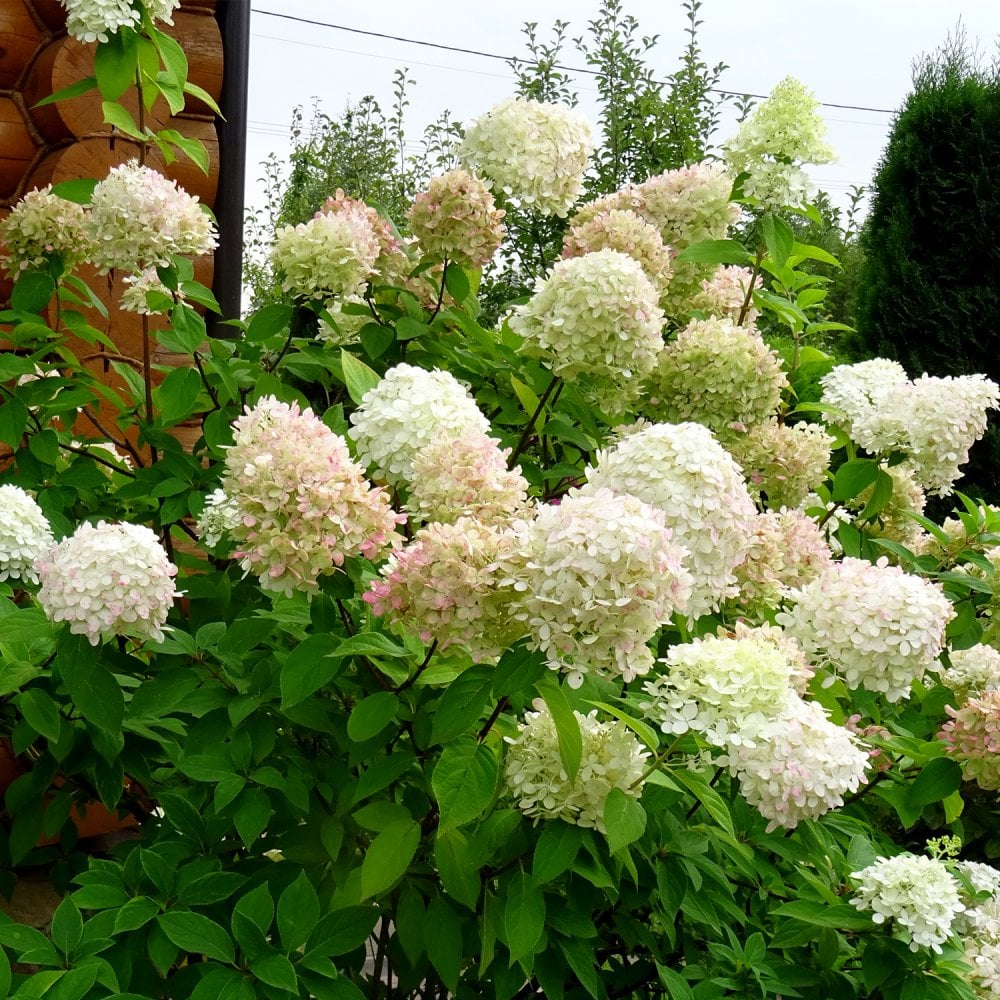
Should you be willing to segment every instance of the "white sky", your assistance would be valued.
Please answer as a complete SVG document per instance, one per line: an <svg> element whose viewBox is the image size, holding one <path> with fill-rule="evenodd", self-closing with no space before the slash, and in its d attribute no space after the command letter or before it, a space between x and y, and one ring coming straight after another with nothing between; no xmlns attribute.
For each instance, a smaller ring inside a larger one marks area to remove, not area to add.
<svg viewBox="0 0 1000 1000"><path fill-rule="evenodd" d="M571 21L570 36L582 35L597 12L598 0L505 0L489 3L447 0L371 0L366 4L348 4L331 0L252 0L247 196L250 203L259 203L259 164L272 150L282 156L288 149L288 128L293 108L318 98L323 110L335 117L347 103L372 93L386 110L391 104L392 74L405 66L418 83L410 90L408 138L417 141L424 125L448 107L457 120L471 120L514 91L512 77L504 62L350 33L264 15L264 11L499 54L527 56L520 29L526 20L537 21L544 40L554 19ZM969 37L992 57L1000 28L1000 0L703 0L699 38L706 63L728 63L720 85L727 90L765 94L786 74L802 80L821 101L897 110L910 89L912 59L939 46L961 18ZM891 114L824 107L831 142L840 157L837 163L815 169L817 184L841 202L850 184L868 184L887 138ZM686 20L679 0L625 0L625 10L639 19L640 33L661 35L649 62L658 76L673 72L684 44ZM579 77L580 109L595 119L592 78ZM582 56L569 44L562 59L570 65L583 66ZM718 138L725 138L732 126L724 126Z"/></svg>

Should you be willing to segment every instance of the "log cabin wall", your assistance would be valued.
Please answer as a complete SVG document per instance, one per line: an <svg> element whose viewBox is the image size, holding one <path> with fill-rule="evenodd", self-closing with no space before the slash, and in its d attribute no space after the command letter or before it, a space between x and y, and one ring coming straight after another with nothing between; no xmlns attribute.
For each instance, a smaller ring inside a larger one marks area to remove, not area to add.
<svg viewBox="0 0 1000 1000"><path fill-rule="evenodd" d="M77 178L103 178L111 168L139 155L136 142L112 134L111 127L103 123L100 95L96 91L37 109L37 101L91 74L94 47L67 36L65 10L57 0L1 0L0 5L0 219L28 190ZM152 129L171 128L205 143L211 165L207 175L183 156L167 166L154 146L149 149L146 161L212 208L218 189L219 143L215 116L207 106L192 99L180 115L169 117L161 101L145 119ZM182 0L172 26L159 25L181 43L189 62L189 80L203 88L218 102L223 80L223 48L215 0ZM122 355L136 360L142 357L142 322L138 315L112 309L108 333ZM111 280L83 267L79 273L110 307L124 289L120 277ZM207 256L196 261L196 279L211 288L215 262ZM96 357L87 363L106 383L122 388L106 361ZM0 267L0 304L8 301L12 285ZM123 103L137 117L136 95L127 95ZM169 364L176 359L160 354L153 363ZM75 343L78 357L94 349ZM153 329L161 321L151 316Z"/></svg>

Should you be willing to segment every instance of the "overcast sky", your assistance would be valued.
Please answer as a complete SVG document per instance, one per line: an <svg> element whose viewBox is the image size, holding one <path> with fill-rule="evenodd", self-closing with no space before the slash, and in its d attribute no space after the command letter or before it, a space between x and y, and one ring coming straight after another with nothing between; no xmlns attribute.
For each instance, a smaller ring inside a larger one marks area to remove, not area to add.
<svg viewBox="0 0 1000 1000"><path fill-rule="evenodd" d="M408 137L417 141L424 125L447 107L457 120L471 120L514 91L511 74L502 61L348 32L352 28L503 55L526 55L521 33L524 21L537 21L543 38L555 19L571 21L570 36L581 34L598 9L598 1L506 0L492 3L446 0L373 0L363 5L317 0L252 0L248 167L248 201L259 202L259 164L272 150L282 155L288 150L288 128L293 108L318 99L324 111L335 116L348 103L372 93L386 109L391 103L392 72L405 66L417 81L410 94ZM730 91L765 94L786 74L802 80L821 101L890 111L899 108L910 88L912 59L939 46L961 19L969 36L992 58L1000 28L1000 0L754 0L703 0L699 37L706 62L728 64L720 85ZM815 180L841 202L851 184L868 184L886 140L892 115L881 111L823 107L838 162L815 169ZM625 0L625 10L638 18L642 33L661 36L649 61L659 76L673 72L684 44L686 20L679 0ZM594 117L593 80L579 77L580 109ZM268 15L265 11L340 25L328 28ZM563 55L569 65L582 65L580 54L570 44ZM727 124L719 138L733 130Z"/></svg>

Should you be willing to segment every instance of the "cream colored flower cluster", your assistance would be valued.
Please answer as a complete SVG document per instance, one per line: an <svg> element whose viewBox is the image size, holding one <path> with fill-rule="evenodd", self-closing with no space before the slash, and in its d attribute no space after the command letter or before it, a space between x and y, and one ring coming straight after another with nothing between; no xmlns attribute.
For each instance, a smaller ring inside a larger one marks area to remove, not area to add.
<svg viewBox="0 0 1000 1000"><path fill-rule="evenodd" d="M528 713L508 748L505 771L506 784L515 804L526 816L536 819L557 819L604 833L604 806L612 789L619 789L631 798L638 799L642 792L641 779L645 762L649 756L633 734L618 720L599 722L594 711L587 715L574 713L580 726L583 742L581 764L577 774L571 781L562 765L556 726L546 707L540 704L537 711Z"/></svg>
<svg viewBox="0 0 1000 1000"><path fill-rule="evenodd" d="M373 273L388 283L398 282L411 269L410 261L392 224L364 201L347 196L342 188L337 188L334 196L328 197L317 214L338 215L347 216L360 231L365 230L361 219L368 224L375 236L379 250L373 266Z"/></svg>
<svg viewBox="0 0 1000 1000"><path fill-rule="evenodd" d="M421 369L405 363L391 368L376 386L365 394L361 405L352 415L349 436L356 444L359 461L373 469L378 477L393 485L412 483L414 462L420 450L433 442L455 438L465 433L477 432L486 435L491 427L468 390L447 371Z"/></svg>
<svg viewBox="0 0 1000 1000"><path fill-rule="evenodd" d="M788 382L776 353L768 347L755 329L735 325L731 319L692 320L663 350L649 381L649 412L655 419L665 422L695 421L711 429L722 442L754 425L764 422L776 412Z"/></svg>
<svg viewBox="0 0 1000 1000"><path fill-rule="evenodd" d="M265 396L234 422L235 441L226 454L222 491L239 510L239 520L229 531L238 546L235 553L245 571L258 575L262 589L291 595L296 590L316 592L318 577L331 573L352 555L375 559L399 540L394 528L403 518L392 511L386 491L372 488L364 478L363 470L351 459L345 440L331 431L310 411Z"/></svg>
<svg viewBox="0 0 1000 1000"><path fill-rule="evenodd" d="M441 651L455 645L465 648L476 662L495 660L512 640L519 636L520 630L510 625L508 615L509 595L501 584L500 563L511 554L516 540L511 532L462 517L451 524L431 524L419 530L405 548L392 554L381 570L381 576L363 596L376 613L416 632L425 643L435 639Z"/></svg>
<svg viewBox="0 0 1000 1000"><path fill-rule="evenodd" d="M14 205L7 217L0 221L0 239L3 245L4 268L12 278L27 268L44 266L48 260L58 257L66 270L87 257L90 247L85 225L87 214L82 206L53 194L50 184L42 188L30 191Z"/></svg>
<svg viewBox="0 0 1000 1000"><path fill-rule="evenodd" d="M640 393L642 380L652 372L662 347L663 311L659 308L657 291L636 260L615 250L605 249L557 262L547 278L538 278L532 299L516 308L508 322L511 329L525 340L524 353L543 358L555 374L571 381L582 375L587 376L590 396L609 413L624 413Z"/></svg>
<svg viewBox="0 0 1000 1000"><path fill-rule="evenodd" d="M593 130L586 118L567 105L509 97L472 123L467 129L458 151L458 157L463 166L483 177L514 201L549 215L566 216L582 192L584 175L594 146Z"/></svg>
<svg viewBox="0 0 1000 1000"><path fill-rule="evenodd" d="M949 654L950 666L941 672L941 683L952 691L960 701L964 701L971 695L979 695L992 690L1000 690L1000 652L987 644L978 644L968 649L951 651Z"/></svg>
<svg viewBox="0 0 1000 1000"><path fill-rule="evenodd" d="M922 679L927 671L936 669L936 660L942 649L946 627L955 611L940 586L887 564L885 557L875 564L852 557L830 565L814 580L789 595L794 604L790 611L778 613L777 619L810 656L823 659L837 677L841 677L850 689L860 686L884 693L890 703L908 697L913 682Z"/></svg>
<svg viewBox="0 0 1000 1000"><path fill-rule="evenodd" d="M114 635L161 641L166 620L177 592L174 582L177 569L169 560L156 535L148 527L125 523L111 524L100 521L96 525L85 523L36 561L35 568L41 583L38 600L49 619L55 622L68 622L71 633L86 635L93 646Z"/></svg>
<svg viewBox="0 0 1000 1000"><path fill-rule="evenodd" d="M814 488L823 481L830 462L833 439L823 425L813 423L781 424L772 419L750 427L746 434L729 436L727 447L744 471L750 492L755 498L764 500L771 510L799 507Z"/></svg>
<svg viewBox="0 0 1000 1000"><path fill-rule="evenodd" d="M945 743L946 751L960 762L966 779L977 783L981 788L991 791L1000 790L1000 689L987 689L978 697L969 697L958 709L946 705L946 711L950 718L938 734L938 738Z"/></svg>
<svg viewBox="0 0 1000 1000"><path fill-rule="evenodd" d="M35 499L19 487L12 485L0 485L0 581L18 581L35 584L39 581L34 562L47 553L55 541L48 521Z"/></svg>
<svg viewBox="0 0 1000 1000"><path fill-rule="evenodd" d="M733 266L721 266L715 270L711 276L700 281L700 291L691 298L689 308L720 319L731 319L734 323L738 321L750 286L752 271L748 268ZM744 325L752 326L759 315L759 310L754 307L751 301L744 318ZM762 287L763 278L757 277L754 288Z"/></svg>
<svg viewBox="0 0 1000 1000"><path fill-rule="evenodd" d="M483 267L491 260L504 239L504 212L496 209L493 197L483 181L463 170L455 169L432 179L426 191L417 195L408 213L411 231L418 241L421 251L475 267Z"/></svg>
<svg viewBox="0 0 1000 1000"><path fill-rule="evenodd" d="M638 425L612 448L597 451L596 467L587 467L585 495L607 488L618 494L632 494L663 513L676 542L689 552L683 563L693 578L691 598L686 610L691 619L714 611L737 593L736 567L744 561L750 546L757 513L738 466L706 427L695 423Z"/></svg>
<svg viewBox="0 0 1000 1000"><path fill-rule="evenodd" d="M453 522L460 517L472 517L482 523L504 523L528 514L527 483L518 467L509 471L506 464L511 449L501 449L496 440L470 426L453 437L443 436L419 449L414 456L407 509L413 515L426 521Z"/></svg>
<svg viewBox="0 0 1000 1000"><path fill-rule="evenodd" d="M735 136L724 144L725 159L736 174L748 174L744 181L744 193L757 199L768 209L779 210L786 206L798 207L806 201L810 188L809 176L801 168L801 164L821 164L830 162L836 157L825 140L826 126L818 111L819 104L810 91L797 80L787 78L778 84L767 99L757 106L739 128Z"/></svg>
<svg viewBox="0 0 1000 1000"><path fill-rule="evenodd" d="M660 295L666 290L673 272L671 249L665 245L657 228L631 210L612 210L598 213L587 220L573 224L564 237L563 258L579 257L598 250L611 249L630 256L637 261Z"/></svg>
<svg viewBox="0 0 1000 1000"><path fill-rule="evenodd" d="M541 507L535 519L515 525L517 545L505 567L504 585L514 588L510 609L511 619L522 623L532 647L544 651L552 668L566 673L571 687L579 686L587 673L619 676L628 681L649 671L654 659L646 645L661 625L687 606L691 580L682 563L685 553L673 540L662 514L635 497L598 489L586 495L575 492L558 504Z"/></svg>
<svg viewBox="0 0 1000 1000"><path fill-rule="evenodd" d="M906 439L906 427L903 415L888 408L885 404L887 395L892 388L909 383L906 372L897 361L876 358L864 362L836 366L820 380L824 403L842 410L844 415L831 415L831 421L843 427L853 441L870 452L886 451L900 447Z"/></svg>
<svg viewBox="0 0 1000 1000"><path fill-rule="evenodd" d="M83 42L106 42L123 27L135 29L140 25L142 6L144 6L154 20L160 20L173 25L172 13L180 6L180 0L146 0L140 5L131 0L60 0L67 13L67 33Z"/></svg>
<svg viewBox="0 0 1000 1000"><path fill-rule="evenodd" d="M158 308L152 308L147 297L148 293L157 293L169 299L168 311L176 300L183 300L183 293L171 291L161 280L155 267L149 267L136 274L125 276L124 281L126 287L121 296L119 303L122 309L142 315L148 315L164 311Z"/></svg>
<svg viewBox="0 0 1000 1000"><path fill-rule="evenodd" d="M206 498L204 506L196 522L196 532L207 547L214 548L224 540L233 536L234 531L238 529L242 516L238 503L221 489L216 489Z"/></svg>
<svg viewBox="0 0 1000 1000"><path fill-rule="evenodd" d="M940 954L944 943L952 935L955 919L966 910L960 898L960 884L941 861L911 854L902 854L890 858L880 857L871 865L850 875L859 884L850 903L860 910L871 911L873 921L879 925L893 920L897 935L909 945L911 952L925 946Z"/></svg>
<svg viewBox="0 0 1000 1000"><path fill-rule="evenodd" d="M815 819L844 804L844 794L855 792L865 782L869 756L847 729L832 722L819 704L792 695L786 700L782 711L762 725L751 742L731 743L727 759L731 775L739 778L741 794L768 820L767 833L779 828L794 829L802 819Z"/></svg>
<svg viewBox="0 0 1000 1000"><path fill-rule="evenodd" d="M218 241L214 222L195 198L158 172L134 160L110 170L108 176L96 185L91 200L86 227L91 246L88 260L103 273L113 269L135 272L151 266L168 264L173 255L199 255L214 251Z"/></svg>

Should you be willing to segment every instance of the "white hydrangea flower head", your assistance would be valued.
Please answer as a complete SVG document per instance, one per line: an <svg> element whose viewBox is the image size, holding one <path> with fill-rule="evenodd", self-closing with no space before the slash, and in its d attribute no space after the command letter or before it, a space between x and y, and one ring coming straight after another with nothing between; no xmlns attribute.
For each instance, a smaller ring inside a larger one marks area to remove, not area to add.
<svg viewBox="0 0 1000 1000"><path fill-rule="evenodd" d="M687 615L693 619L716 610L738 592L735 571L749 551L757 513L738 466L706 427L696 423L638 425L612 448L598 451L595 467L588 467L582 493L590 495L606 488L620 494L632 494L662 512L675 540L689 552L683 563L694 579Z"/></svg>
<svg viewBox="0 0 1000 1000"><path fill-rule="evenodd" d="M433 254L474 267L483 267L491 260L505 237L504 211L496 209L493 197L483 181L464 170L456 169L432 179L427 189L416 196L408 214L411 230L424 253Z"/></svg>
<svg viewBox="0 0 1000 1000"><path fill-rule="evenodd" d="M804 696L809 682L815 672L813 667L796 641L778 626L768 624L752 625L745 621L737 621L731 629L721 625L718 630L718 635L725 638L748 639L769 643L774 646L791 665L791 688L800 696Z"/></svg>
<svg viewBox="0 0 1000 1000"><path fill-rule="evenodd" d="M106 42L123 27L137 28L140 22L141 13L130 0L59 0L67 12L67 33L83 43Z"/></svg>
<svg viewBox="0 0 1000 1000"><path fill-rule="evenodd" d="M462 517L471 517L482 523L501 524L529 514L528 483L518 467L508 471L507 462L511 449L501 449L497 441L476 428L468 428L455 437L443 436L419 449L415 455L407 509L411 514L425 521L453 522Z"/></svg>
<svg viewBox="0 0 1000 1000"><path fill-rule="evenodd" d="M944 743L946 751L960 763L966 780L974 781L983 789L989 791L1000 791L1000 690L991 689L984 692L978 697L970 697L957 709L949 705L944 709L950 717L938 734L938 739Z"/></svg>
<svg viewBox="0 0 1000 1000"><path fill-rule="evenodd" d="M970 861L959 861L956 866L963 875L968 879L976 893L989 893L991 897L997 897L1000 893L1000 871L992 866L983 863ZM972 902L968 898L965 902Z"/></svg>
<svg viewBox="0 0 1000 1000"><path fill-rule="evenodd" d="M1000 934L995 936L966 938L965 943L966 948L964 959L973 969L968 975L968 981L973 987L976 996L980 998L1000 997Z"/></svg>
<svg viewBox="0 0 1000 1000"><path fill-rule="evenodd" d="M650 414L658 421L678 423L688 420L704 424L722 441L772 417L780 405L782 392L789 386L778 355L766 345L758 331L734 324L733 320L712 318L705 320L692 320L662 351L648 384Z"/></svg>
<svg viewBox="0 0 1000 1000"><path fill-rule="evenodd" d="M799 511L783 509L763 513L756 519L750 547L746 560L736 569L739 592L738 602L742 608L764 613L779 603L786 593L809 583L831 564L833 555L822 530L813 519Z"/></svg>
<svg viewBox="0 0 1000 1000"><path fill-rule="evenodd" d="M555 724L544 703L536 702L536 712L528 712L514 739L509 738L505 770L507 788L518 809L532 819L557 819L604 833L604 805L612 789L617 788L636 800L642 795L642 784L638 783L650 754L644 750L634 734L618 721L599 722L594 711L587 716L574 712L581 729L583 748L580 769L572 781L562 767Z"/></svg>
<svg viewBox="0 0 1000 1000"><path fill-rule="evenodd" d="M48 618L55 622L67 622L73 634L86 635L93 646L114 635L161 641L168 614L178 593L173 580L178 570L169 560L155 533L148 527L126 523L111 524L101 521L96 524L84 523L35 562L35 568L42 585L37 597Z"/></svg>
<svg viewBox="0 0 1000 1000"><path fill-rule="evenodd" d="M374 469L378 477L393 485L410 483L413 479L413 464L418 452L433 442L475 431L486 435L491 428L470 393L450 372L435 369L430 371L402 363L387 371L383 379L363 397L362 404L351 416L352 427L348 433L356 445L359 459L363 464Z"/></svg>
<svg viewBox="0 0 1000 1000"><path fill-rule="evenodd" d="M161 280L155 267L150 267L124 278L125 288L118 303L122 309L142 315L152 315L170 310L176 301L184 301L183 292L170 290ZM148 293L158 293L170 301L161 308L151 308L147 297Z"/></svg>
<svg viewBox="0 0 1000 1000"><path fill-rule="evenodd" d="M514 588L510 609L512 619L524 623L532 647L545 652L550 668L567 673L570 686L579 686L588 672L630 680L649 671L654 657L646 645L662 624L687 605L692 579L682 563L686 551L676 544L662 514L634 496L598 489L586 495L573 491L557 505L542 506L533 520L516 523L517 547L507 563L504 584Z"/></svg>
<svg viewBox="0 0 1000 1000"><path fill-rule="evenodd" d="M865 782L869 756L852 733L832 722L819 704L791 694L780 713L756 731L752 743L731 744L727 760L731 775L739 778L741 794L768 820L767 833L779 828L794 829L802 819L815 819L844 804L844 794L855 792Z"/></svg>
<svg viewBox="0 0 1000 1000"><path fill-rule="evenodd" d="M627 255L638 261L659 294L663 294L669 284L673 271L671 249L665 245L657 227L644 220L632 210L615 210L598 213L586 221L573 224L564 237L563 258L579 257L602 249L611 249Z"/></svg>
<svg viewBox="0 0 1000 1000"><path fill-rule="evenodd" d="M198 200L158 172L133 160L120 166L112 167L106 178L97 184L92 195L86 228L91 244L89 261L103 273L113 269L135 272L151 266L168 264L173 254L194 256L209 253L216 248L218 241L215 225Z"/></svg>
<svg viewBox="0 0 1000 1000"><path fill-rule="evenodd" d="M510 328L525 340L524 353L544 359L555 374L571 381L584 374L591 385L590 396L610 413L623 413L640 394L642 380L653 371L663 346L661 331L665 317L658 304L658 293L637 260L613 249L603 249L578 257L557 261L547 278L538 278L532 299L516 308L508 321Z"/></svg>
<svg viewBox="0 0 1000 1000"><path fill-rule="evenodd" d="M351 555L374 559L401 540L394 529L404 518L392 510L387 493L368 484L360 466L352 460L345 439L329 430L309 409L302 411L297 404L286 404L270 396L261 399L234 422L234 444L227 450L221 490L239 510L239 521L227 531L238 545L234 554L245 571L257 575L263 589L290 595L297 590L316 592L319 577L333 572Z"/></svg>
<svg viewBox="0 0 1000 1000"><path fill-rule="evenodd" d="M877 358L850 365L838 365L819 380L823 390L823 402L844 411L845 417L831 416L831 421L840 424L855 443L873 453L900 448L908 438L905 418L896 407L890 407L887 400L891 391L895 388L909 385L909 380L903 367L896 361Z"/></svg>
<svg viewBox="0 0 1000 1000"><path fill-rule="evenodd" d="M12 580L32 584L38 584L38 576L35 567L35 561L49 552L55 541L50 525L41 509L33 497L22 489L13 485L0 485L0 581Z"/></svg>
<svg viewBox="0 0 1000 1000"><path fill-rule="evenodd" d="M315 337L332 347L343 347L358 342L360 331L364 326L372 321L372 316L363 297L356 294L349 294L326 301L324 308L331 322L320 316ZM344 305L365 306L365 313L345 312Z"/></svg>
<svg viewBox="0 0 1000 1000"><path fill-rule="evenodd" d="M460 163L467 169L480 175L514 201L535 209L544 214L565 217L582 192L584 174L594 147L593 129L588 120L577 111L565 105L518 98L507 98L468 127L457 152Z"/></svg>
<svg viewBox="0 0 1000 1000"><path fill-rule="evenodd" d="M897 937L908 943L911 952L925 946L940 955L942 945L952 933L955 918L966 909L960 898L960 884L941 861L910 854L903 854L890 858L880 857L871 865L850 875L860 883L851 902L857 909L871 911L873 921L878 924L893 920Z"/></svg>
<svg viewBox="0 0 1000 1000"><path fill-rule="evenodd" d="M312 219L296 226L284 226L276 232L271 254L272 263L281 281L282 290L308 299L325 300L339 296L358 296L373 273L380 250L379 240L369 220L363 212L320 212Z"/></svg>
<svg viewBox="0 0 1000 1000"><path fill-rule="evenodd" d="M772 510L800 507L812 490L824 480L830 461L834 440L825 428L817 423L780 424L774 418L749 427L745 434L734 434L727 437L727 448L743 469L751 495Z"/></svg>
<svg viewBox="0 0 1000 1000"><path fill-rule="evenodd" d="M642 705L648 716L656 721L664 733L679 735L691 731L699 733L711 746L728 747L751 743L767 722L782 711L786 701L793 693L793 684L799 664L786 657L778 646L763 635L748 633L739 638L710 636L671 647L663 663L666 671L643 684L643 691L652 699Z"/></svg>
<svg viewBox="0 0 1000 1000"><path fill-rule="evenodd" d="M710 277L700 281L700 291L690 299L690 308L720 319L731 319L734 323L739 320L753 274L749 268L734 266L719 266ZM744 321L744 325L753 327L760 311L750 301ZM762 287L763 279L758 275L754 285L754 289Z"/></svg>
<svg viewBox="0 0 1000 1000"><path fill-rule="evenodd" d="M195 529L198 535L209 548L214 548L224 539L231 536L238 527L242 518L240 506L221 489L216 489L206 498L205 505L196 522Z"/></svg>
<svg viewBox="0 0 1000 1000"><path fill-rule="evenodd" d="M811 582L789 594L794 607L777 615L777 620L800 644L807 655L824 660L833 672L852 689L858 686L883 693L890 703L908 697L914 680L922 680L927 671L937 669L937 658L943 647L945 628L954 615L954 608L938 585L891 565L884 557L875 564L851 557L830 565Z"/></svg>
<svg viewBox="0 0 1000 1000"><path fill-rule="evenodd" d="M987 410L997 408L1000 397L1000 387L993 381L980 374L955 377L932 377L925 374L905 387L898 387L888 394L885 405L899 409L907 429L905 444L909 464L917 480L929 492L943 497L953 493L953 485L962 475L960 467L968 461L970 448L984 433L988 424Z"/></svg>
<svg viewBox="0 0 1000 1000"><path fill-rule="evenodd" d="M411 543L391 555L381 570L381 576L363 596L377 614L416 633L425 642L436 640L441 651L455 645L466 649L475 662L495 661L508 646L522 635L524 630L509 619L509 591L501 582L501 562L512 553L517 542L511 531L478 522L471 518L460 518L452 524L433 523L417 531Z"/></svg>
<svg viewBox="0 0 1000 1000"><path fill-rule="evenodd" d="M949 651L950 666L941 672L941 683L953 692L959 702L967 700L969 696L980 695L988 691L1000 689L1000 651L984 643L962 650Z"/></svg>
<svg viewBox="0 0 1000 1000"><path fill-rule="evenodd" d="M23 196L0 223L0 254L3 258L5 271L13 278L27 268L45 266L50 259L58 256L66 270L87 257L90 249L85 227L87 212L82 206L53 194L50 184L42 188L33 190Z"/></svg>
<svg viewBox="0 0 1000 1000"><path fill-rule="evenodd" d="M835 159L835 154L825 141L826 126L819 112L819 103L803 84L790 77L780 82L765 101L758 105L740 126L735 136L724 144L725 159L735 173L748 173L743 192L759 199L768 209L779 210L785 206L799 207L808 197L809 181L800 164L825 164Z"/></svg>

